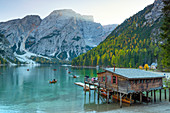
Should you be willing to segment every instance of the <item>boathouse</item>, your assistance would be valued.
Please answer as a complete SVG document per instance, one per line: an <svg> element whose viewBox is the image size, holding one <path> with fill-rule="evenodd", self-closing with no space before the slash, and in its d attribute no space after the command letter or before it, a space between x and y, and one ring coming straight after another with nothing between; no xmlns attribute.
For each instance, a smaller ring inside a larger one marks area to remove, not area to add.
<svg viewBox="0 0 170 113"><path fill-rule="evenodd" d="M135 69L125 69L117 68L119 69L110 68L106 68L104 72L98 73L97 72L98 78L99 82L100 80L100 85L107 88L107 89L111 89L110 90L126 94L132 93L136 93L146 91L148 91L162 89L162 78L164 78L164 76L147 71L143 70Z"/></svg>
<svg viewBox="0 0 170 113"><path fill-rule="evenodd" d="M145 102L151 102L152 98L151 99L152 95L154 96L154 100L156 103L156 91L159 90L160 102L161 100L161 94L162 89L164 89L165 98L166 100L166 89L169 89L169 102L170 100L170 88L163 88L163 83L162 80L165 76L150 72L151 71L147 71L138 69L116 68L106 68L105 67L104 72L97 73L98 77L98 80L95 82L90 79L85 77L84 81L85 85L85 96L86 94L86 84L92 85L97 86L98 90L98 101L99 99L99 95L104 91L108 104L109 102L110 97L120 101L120 107L122 107L122 101L131 104L136 102L137 99L140 103ZM90 87L89 89L89 97L90 95ZM149 92L151 96L151 97L148 96ZM145 97L144 92L146 92L146 96Z"/></svg>

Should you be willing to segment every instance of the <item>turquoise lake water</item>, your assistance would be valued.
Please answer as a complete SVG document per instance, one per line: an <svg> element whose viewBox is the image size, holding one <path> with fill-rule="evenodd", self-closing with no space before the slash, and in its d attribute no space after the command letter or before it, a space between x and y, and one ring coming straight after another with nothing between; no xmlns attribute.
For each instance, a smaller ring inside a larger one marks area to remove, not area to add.
<svg viewBox="0 0 170 113"><path fill-rule="evenodd" d="M1 66L0 69L0 113L66 113L93 112L105 112L117 109L120 109L119 103L106 104L106 101L102 99L98 102L97 99L97 92L96 94L92 91L89 99L88 91L86 97L84 94L83 88L74 84L74 82L84 82L84 76L87 75L96 77L98 72L101 72L102 70L83 68L74 68L62 66L50 65L52 66L37 66L33 67L29 66L11 66L13 67ZM59 81L55 84L49 84L49 80L55 79ZM72 74L79 76L78 78L72 78L71 76ZM123 103L123 107L130 106ZM71 72L70 74L67 72ZM29 71L26 70L29 69ZM56 69L56 71L53 70Z"/></svg>

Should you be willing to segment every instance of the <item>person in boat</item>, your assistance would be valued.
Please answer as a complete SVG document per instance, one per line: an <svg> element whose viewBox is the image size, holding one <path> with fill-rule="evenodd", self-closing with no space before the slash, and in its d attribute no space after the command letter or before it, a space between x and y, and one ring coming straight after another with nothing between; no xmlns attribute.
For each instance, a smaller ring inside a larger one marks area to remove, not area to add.
<svg viewBox="0 0 170 113"><path fill-rule="evenodd" d="M54 82L57 80L53 79Z"/></svg>

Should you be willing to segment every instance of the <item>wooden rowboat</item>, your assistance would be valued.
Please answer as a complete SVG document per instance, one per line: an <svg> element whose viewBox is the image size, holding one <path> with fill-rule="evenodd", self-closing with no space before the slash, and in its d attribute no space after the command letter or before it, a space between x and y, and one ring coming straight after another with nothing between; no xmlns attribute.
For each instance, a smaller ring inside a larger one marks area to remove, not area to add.
<svg viewBox="0 0 170 113"><path fill-rule="evenodd" d="M130 99L127 97L122 97L122 102L124 102L130 104ZM113 99L114 99L118 100L117 99L120 101L120 97L118 96L118 99L117 96L117 95L112 95ZM134 103L134 100L132 98L131 102Z"/></svg>
<svg viewBox="0 0 170 113"><path fill-rule="evenodd" d="M58 82L56 81L49 81L50 84Z"/></svg>

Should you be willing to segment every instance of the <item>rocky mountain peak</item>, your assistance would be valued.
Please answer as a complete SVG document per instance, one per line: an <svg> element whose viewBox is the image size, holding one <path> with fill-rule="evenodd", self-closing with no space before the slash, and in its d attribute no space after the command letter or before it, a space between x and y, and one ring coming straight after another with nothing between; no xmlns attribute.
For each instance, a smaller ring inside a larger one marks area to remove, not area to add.
<svg viewBox="0 0 170 113"><path fill-rule="evenodd" d="M81 15L77 13L71 9L63 9L59 10L55 10L51 13L50 14L49 16L54 16L58 18L58 17L62 17L66 19L71 18L75 18L81 20L90 21L94 21L93 16L89 15Z"/></svg>
<svg viewBox="0 0 170 113"><path fill-rule="evenodd" d="M155 0L154 5L151 11L150 13L149 11L149 13L145 15L145 19L148 21L146 22L152 25L154 22L155 21L164 15L162 13L162 7L163 9L164 5L162 1L163 0Z"/></svg>

